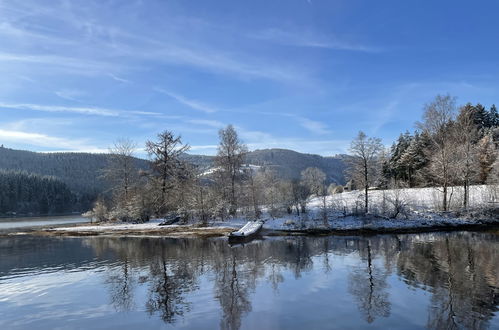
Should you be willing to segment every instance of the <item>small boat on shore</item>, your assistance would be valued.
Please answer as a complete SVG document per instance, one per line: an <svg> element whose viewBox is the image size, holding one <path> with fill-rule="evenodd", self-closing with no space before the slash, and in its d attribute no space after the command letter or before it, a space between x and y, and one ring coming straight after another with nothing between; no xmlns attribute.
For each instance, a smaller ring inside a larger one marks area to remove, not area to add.
<svg viewBox="0 0 499 330"><path fill-rule="evenodd" d="M261 230L263 226L264 222L260 220L256 221L250 221L245 224L242 228L229 234L229 240L234 241L240 241L250 239L258 234Z"/></svg>

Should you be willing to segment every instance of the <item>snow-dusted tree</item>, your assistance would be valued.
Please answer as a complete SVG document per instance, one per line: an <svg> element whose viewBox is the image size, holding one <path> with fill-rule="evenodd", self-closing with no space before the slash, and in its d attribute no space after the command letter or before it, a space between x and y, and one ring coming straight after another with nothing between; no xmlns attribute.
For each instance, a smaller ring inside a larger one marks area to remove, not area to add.
<svg viewBox="0 0 499 330"><path fill-rule="evenodd" d="M185 175L186 167L185 162L179 158L182 154L189 150L189 145L182 143L180 136L176 136L173 132L167 130L157 135L157 141L146 141L146 151L151 158L152 176L153 184L159 192L158 197L155 202L155 207L157 215L164 215L168 210L168 196L172 190L175 191L175 184Z"/></svg>
<svg viewBox="0 0 499 330"><path fill-rule="evenodd" d="M431 143L431 147L428 151L431 156L431 160L429 168L430 173L435 184L442 186L443 199L442 200L442 209L447 212L448 206L448 188L452 180L452 166L455 158L453 144L454 143L452 135L450 132L456 112L455 98L448 95L437 95L433 101L424 106L423 121L417 124L420 129L430 137Z"/></svg>
<svg viewBox="0 0 499 330"><path fill-rule="evenodd" d="M498 203L499 201L499 159L496 159L488 176L487 181L488 188L490 195L490 201L493 203Z"/></svg>
<svg viewBox="0 0 499 330"><path fill-rule="evenodd" d="M426 151L428 150L431 144L428 135L425 133L421 134L416 132L408 147L402 155L399 160L400 165L404 167L407 171L409 188L417 184L421 185L426 183L428 180L428 175L425 168L429 162L429 159Z"/></svg>
<svg viewBox="0 0 499 330"><path fill-rule="evenodd" d="M488 133L480 139L476 146L479 157L479 177L478 179L481 184L486 182L490 172L497 157L496 146L495 148L494 139L492 133Z"/></svg>
<svg viewBox="0 0 499 330"><path fill-rule="evenodd" d="M384 148L381 142L381 139L373 137L368 138L364 132L360 131L355 139L351 142L350 149L350 155L352 156L349 161L349 166L348 173L351 179L364 189L364 213L368 213L369 205L368 190L376 181L380 171L380 166L379 157Z"/></svg>
<svg viewBox="0 0 499 330"><path fill-rule="evenodd" d="M475 145L475 143L478 138L478 130L471 113L461 108L460 112L454 125L452 130L453 136L454 149L456 160L454 165L455 177L463 185L463 206L466 210L469 204L469 185L473 182L477 175L477 170L479 166L478 155Z"/></svg>
<svg viewBox="0 0 499 330"><path fill-rule="evenodd" d="M230 208L229 212L231 215L235 215L237 208L237 203L236 186L237 182L242 176L241 170L247 150L246 145L240 140L236 131L232 125L228 125L227 127L219 131L219 136L220 140L217 153L215 160L216 165L220 168L222 175L222 180L221 184L225 187L224 191L228 191L227 196L229 198Z"/></svg>
<svg viewBox="0 0 499 330"><path fill-rule="evenodd" d="M137 181L138 175L138 171L135 162L134 154L136 147L135 143L128 139L121 139L114 143L114 145L109 150L110 155L108 167L104 171L104 176L111 184L118 204L126 205L130 200L133 187Z"/></svg>
<svg viewBox="0 0 499 330"><path fill-rule="evenodd" d="M259 172L249 167L244 172L245 176L244 180L247 199L247 204L251 206L253 218L257 219L260 217L261 213L260 207L260 203L262 203L262 185L258 177Z"/></svg>
<svg viewBox="0 0 499 330"><path fill-rule="evenodd" d="M302 214L306 212L306 202L310 192L309 188L305 185L299 180L296 179L291 181L292 196L293 204L295 208L296 212L299 217L301 210Z"/></svg>
<svg viewBox="0 0 499 330"><path fill-rule="evenodd" d="M280 210L280 196L279 185L280 181L277 175L276 171L270 168L265 168L263 171L259 172L256 178L257 185L262 187L263 193L263 202L266 206L270 215L273 217L277 217Z"/></svg>
<svg viewBox="0 0 499 330"><path fill-rule="evenodd" d="M92 220L91 221L101 222L107 220L108 213L108 209L104 200L100 198L94 202L94 203L93 207L91 211L86 213L86 214L91 215L90 216Z"/></svg>
<svg viewBox="0 0 499 330"><path fill-rule="evenodd" d="M323 221L326 226L327 224L327 199L328 191L327 193L326 175L323 171L318 168L314 167L310 167L301 172L301 179L304 185L308 186L311 193L321 198L321 205Z"/></svg>

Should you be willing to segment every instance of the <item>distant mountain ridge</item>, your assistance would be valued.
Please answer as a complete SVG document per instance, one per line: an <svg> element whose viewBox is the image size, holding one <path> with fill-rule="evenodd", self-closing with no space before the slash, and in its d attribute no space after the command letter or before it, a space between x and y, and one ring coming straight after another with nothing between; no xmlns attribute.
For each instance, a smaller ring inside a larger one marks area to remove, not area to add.
<svg viewBox="0 0 499 330"><path fill-rule="evenodd" d="M80 193L99 193L107 190L108 184L102 177L102 170L106 168L110 158L110 154L72 153L43 153L5 148L0 146L0 169L20 171L42 175L56 177L68 185L72 191ZM345 155L326 157L318 155L301 153L285 149L264 149L249 152L245 160L249 164L271 167L275 169L281 177L288 179L299 179L302 171L308 167L318 167L326 173L328 182L334 182L338 184L345 184L344 172L345 168ZM208 169L214 166L214 156L184 154L183 159L204 169ZM136 166L141 169L147 169L150 161L136 158Z"/></svg>

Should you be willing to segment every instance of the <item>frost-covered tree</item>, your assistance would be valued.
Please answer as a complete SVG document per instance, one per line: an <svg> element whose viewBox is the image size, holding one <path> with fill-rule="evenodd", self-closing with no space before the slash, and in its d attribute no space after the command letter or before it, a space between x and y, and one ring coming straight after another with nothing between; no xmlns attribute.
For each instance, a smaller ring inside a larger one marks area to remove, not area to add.
<svg viewBox="0 0 499 330"><path fill-rule="evenodd" d="M229 200L230 206L229 214L235 215L237 210L237 202L236 187L238 180L242 178L241 168L244 162L244 158L247 152L247 147L239 138L235 129L232 125L228 125L227 127L219 131L219 136L220 140L215 161L221 172L222 184Z"/></svg>
<svg viewBox="0 0 499 330"><path fill-rule="evenodd" d="M379 138L371 137L369 138L364 132L360 131L355 139L351 142L350 149L350 154L352 157L350 158L349 175L351 179L364 189L364 212L368 214L369 204L368 191L369 187L375 183L380 171L379 157L384 148Z"/></svg>
<svg viewBox="0 0 499 330"><path fill-rule="evenodd" d="M476 147L479 156L479 175L478 180L481 184L486 182L490 172L497 157L497 154L493 136L489 133L482 137L478 142Z"/></svg>
<svg viewBox="0 0 499 330"><path fill-rule="evenodd" d="M454 165L455 177L463 187L463 207L466 209L469 203L469 186L475 179L477 175L477 170L479 166L477 150L475 146L475 143L478 138L478 129L471 114L462 108L452 129L454 148L454 154L457 159Z"/></svg>
<svg viewBox="0 0 499 330"><path fill-rule="evenodd" d="M296 213L299 217L301 211L301 213L305 213L306 211L306 202L308 197L310 193L310 189L304 184L297 179L295 179L291 181L292 197L294 208L295 206Z"/></svg>
<svg viewBox="0 0 499 330"><path fill-rule="evenodd" d="M442 209L447 212L448 206L448 188L452 181L452 165L455 158L453 146L454 141L450 132L456 112L455 97L448 95L437 95L433 101L425 105L422 122L418 123L419 128L430 137L431 143L431 147L428 151L431 161L429 166L429 170L435 183L442 187Z"/></svg>
<svg viewBox="0 0 499 330"><path fill-rule="evenodd" d="M132 190L136 183L138 178L138 172L134 155L136 147L135 143L128 139L119 139L109 150L110 155L108 167L104 171L105 179L110 182L112 191L114 192L117 206L123 206L129 203L132 194Z"/></svg>
<svg viewBox="0 0 499 330"><path fill-rule="evenodd" d="M186 175L187 167L185 163L181 158L184 153L190 149L189 145L183 143L180 136L176 136L173 132L167 130L157 135L157 141L146 141L146 150L151 160L152 175L150 177L153 182L153 186L158 190L158 196L154 202L157 215L164 215L168 210L169 197L178 189L177 183L183 179Z"/></svg>
<svg viewBox="0 0 499 330"><path fill-rule="evenodd" d="M318 168L314 167L310 167L301 172L301 177L303 184L307 186L310 190L310 192L321 198L322 203L321 203L323 222L327 225L327 199L328 191L327 193L326 175L323 171Z"/></svg>

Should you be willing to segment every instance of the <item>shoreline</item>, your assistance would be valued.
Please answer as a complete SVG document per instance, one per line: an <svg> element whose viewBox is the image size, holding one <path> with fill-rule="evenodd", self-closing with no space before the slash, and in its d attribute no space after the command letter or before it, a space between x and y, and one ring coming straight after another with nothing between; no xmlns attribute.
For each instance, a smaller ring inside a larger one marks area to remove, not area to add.
<svg viewBox="0 0 499 330"><path fill-rule="evenodd" d="M90 226L83 224L76 224L72 226L67 225L32 228L24 230L17 230L0 232L0 236L18 236L27 235L40 236L63 237L106 236L146 236L180 238L196 238L227 237L229 233L238 229L239 224L229 224L216 226L182 225L158 226L154 223L150 224L146 227L135 224L105 224ZM368 225L355 228L306 228L300 229L264 228L260 236L274 237L279 236L331 236L360 235L408 234L434 232L465 231L478 231L499 230L499 220L492 219L487 221L479 220L473 223L469 222L440 223L420 225L414 222L414 226L390 227Z"/></svg>

